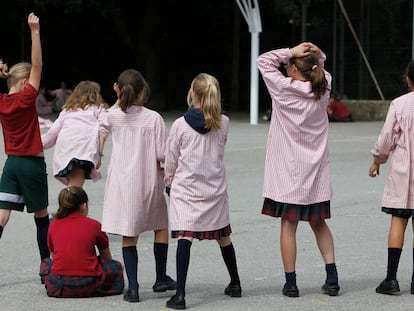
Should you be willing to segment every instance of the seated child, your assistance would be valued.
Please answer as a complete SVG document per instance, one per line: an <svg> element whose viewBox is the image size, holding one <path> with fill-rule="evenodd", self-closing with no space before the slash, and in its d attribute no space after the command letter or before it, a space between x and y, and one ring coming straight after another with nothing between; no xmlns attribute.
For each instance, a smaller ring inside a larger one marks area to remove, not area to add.
<svg viewBox="0 0 414 311"><path fill-rule="evenodd" d="M109 240L107 234L101 231L101 224L97 221L88 217L88 197L85 191L79 187L73 186L62 189L59 194L59 207L49 228L47 240L52 259L47 258L42 261L40 274L47 290L47 295L51 297L85 297L114 295L122 293L124 286L123 269L121 263L112 259L109 247ZM99 252L99 257L96 253L95 246Z"/></svg>

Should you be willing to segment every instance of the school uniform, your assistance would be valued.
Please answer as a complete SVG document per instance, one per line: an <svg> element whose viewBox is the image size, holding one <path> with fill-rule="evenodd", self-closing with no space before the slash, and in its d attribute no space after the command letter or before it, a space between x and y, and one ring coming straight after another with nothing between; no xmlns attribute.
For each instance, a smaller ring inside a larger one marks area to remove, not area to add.
<svg viewBox="0 0 414 311"><path fill-rule="evenodd" d="M75 163L87 172L86 179L91 179L95 182L102 178L101 173L95 168L100 158L99 153L99 126L101 118L106 114L106 110L104 106L89 105L83 109L79 108L75 110L64 109L60 114L47 133L42 135L43 148L48 149L55 146L54 151L52 168L54 177L64 184L68 185L68 180L67 176Z"/></svg>
<svg viewBox="0 0 414 311"><path fill-rule="evenodd" d="M227 190L227 177L224 162L224 154L229 125L229 118L223 114L220 130L203 131L204 123L200 126L190 120L192 112L196 113L197 109L191 108L187 115L177 119L171 127L167 145L165 168L165 183L171 187L170 194L169 212L170 226L173 238L179 235L195 237L201 239L220 239L221 234L227 237L230 233L229 208L229 202ZM203 118L199 111L199 119Z"/></svg>
<svg viewBox="0 0 414 311"><path fill-rule="evenodd" d="M323 218L329 218L329 201L332 195L328 148L328 121L326 110L329 100L329 94L328 90L318 101L315 101L310 81L299 81L283 75L278 68L283 63L287 63L292 56L289 49L279 49L265 53L258 57L257 61L259 69L272 99L272 118L270 124L266 152L263 192L266 208L262 212L270 216L269 206L274 202L282 209L287 205L294 205L297 213L301 213L301 207L323 202L322 210ZM325 76L327 80L329 90L331 83L331 75L325 70ZM325 56L322 52L319 66L323 67ZM310 220L305 214L303 220Z"/></svg>
<svg viewBox="0 0 414 311"><path fill-rule="evenodd" d="M49 259L42 261L41 270L41 275L44 279L46 289L48 296L55 297L83 297L100 296L120 294L124 288L123 271L120 262L100 257L96 255L95 246L99 249L105 249L109 247L109 240L107 234L101 231L101 225L98 221L77 213L73 213L63 218L55 219L51 224L48 233L48 246L53 256L53 260Z"/></svg>
<svg viewBox="0 0 414 311"><path fill-rule="evenodd" d="M168 216L166 203L164 195L164 170L160 167L165 158L165 145L168 133L163 119L160 114L142 106L130 106L125 114L117 104L108 110L107 118L102 123L102 129L112 134L112 149L105 188L104 203L102 221L103 231L124 236L137 236L144 231L164 229L168 228Z"/></svg>
<svg viewBox="0 0 414 311"><path fill-rule="evenodd" d="M390 166L384 189L382 200L383 211L392 214L397 214L409 216L414 214L414 198L413 181L412 176L414 176L414 155L412 151L414 148L414 138L412 134L412 129L414 118L414 92L410 92L393 100L390 105L385 122L375 145L371 152L375 161L380 164L386 163L391 153L392 153Z"/></svg>

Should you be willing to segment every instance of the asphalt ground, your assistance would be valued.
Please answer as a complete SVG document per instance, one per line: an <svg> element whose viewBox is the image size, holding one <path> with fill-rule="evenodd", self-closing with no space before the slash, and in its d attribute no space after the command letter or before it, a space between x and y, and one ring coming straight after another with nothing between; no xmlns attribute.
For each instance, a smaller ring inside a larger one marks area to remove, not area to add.
<svg viewBox="0 0 414 311"><path fill-rule="evenodd" d="M407 232L398 275L401 291L400 296L376 295L375 288L385 276L387 257L387 237L390 218L379 210L388 165L381 166L381 175L374 179L367 177L372 158L369 152L377 138L383 122L330 123L330 148L331 170L334 194L331 203L332 218L328 222L334 236L337 264L341 288L339 297L332 297L322 294L320 288L325 278L324 265L311 230L307 223L300 223L297 234L297 282L300 292L300 298L289 298L282 295L284 275L279 246L280 219L261 215L263 175L265 148L269 123L261 120L258 125L250 125L248 114L230 115L230 129L225 157L227 166L232 233L243 291L242 298L232 298L222 294L230 279L215 241L194 241L191 251L191 257L186 290L187 309L192 310L343 310L413 310L414 296L409 293L413 268L412 233ZM174 292L152 293L152 286L155 280L155 266L153 254L153 232L141 234L138 245L139 263L140 303L123 302L122 295L101 298L71 299L48 298L38 276L39 258L36 241L35 227L32 214L14 212L0 240L0 310L167 310L165 303ZM85 187L90 199L89 209L91 218L101 219L105 178L111 152L111 139L106 144L102 171L103 179L95 183L87 181ZM57 209L57 194L63 186L51 176L53 148L46 151L46 160L48 165L50 213ZM175 278L175 255L177 240L171 239L169 248L168 273ZM114 258L122 261L120 237L110 234L110 245ZM168 128L180 112L164 114ZM0 149L0 164L5 162L4 152Z"/></svg>

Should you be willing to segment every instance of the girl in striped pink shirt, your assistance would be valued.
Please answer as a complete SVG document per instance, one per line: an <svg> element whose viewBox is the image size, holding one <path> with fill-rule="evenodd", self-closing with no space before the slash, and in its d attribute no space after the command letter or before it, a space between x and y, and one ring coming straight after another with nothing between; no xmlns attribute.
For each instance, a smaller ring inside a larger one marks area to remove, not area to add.
<svg viewBox="0 0 414 311"><path fill-rule="evenodd" d="M321 292L334 296L338 295L339 288L337 271L335 263L333 238L325 219L330 218L330 200L332 195L329 164L328 145L328 120L326 112L329 100L331 76L324 68L325 55L313 43L305 42L292 48L279 49L262 54L257 58L258 67L272 99L272 114L266 151L263 193L265 199L261 213L274 217L281 217L281 225L280 240L282 257L285 271L286 282L283 288L283 294L289 297L299 297L299 292L296 282L295 266L296 262L296 233L299 221L308 221L315 235L319 249L324 260L327 276ZM280 71L281 65L286 63L287 77Z"/></svg>
<svg viewBox="0 0 414 311"><path fill-rule="evenodd" d="M225 288L224 293L232 297L240 297L242 292L238 272L234 248L230 237L231 231L229 217L229 204L227 190L227 180L224 162L224 153L228 130L229 120L227 116L221 114L221 98L219 84L216 78L206 73L200 73L192 82L188 95L189 110L183 116L175 120L171 128L167 144L165 167L165 182L170 189L170 224L172 238L178 238L176 261L177 275L177 288L176 293L167 303L167 307L175 309L186 309L185 286L190 257L190 250L193 238L201 240L216 240L220 247L223 258L231 278L230 284Z"/></svg>
<svg viewBox="0 0 414 311"><path fill-rule="evenodd" d="M112 151L106 180L102 221L102 230L108 233L122 235L122 252L128 283L128 289L124 295L124 300L133 303L139 302L138 263L137 244L141 233L148 231L154 231L153 249L155 260L156 280L152 288L154 292L163 292L176 289L176 282L166 274L168 249L168 215L167 206L164 194L164 173L161 165L165 157L165 145L168 133L163 118L159 113L144 106L147 101L150 89L142 74L134 69L127 69L120 74L114 86L118 99L116 103L110 108L106 117L101 124L101 131L111 133L112 139ZM105 143L101 135L101 147Z"/></svg>
<svg viewBox="0 0 414 311"><path fill-rule="evenodd" d="M410 217L414 228L414 193L413 189L414 161L414 135L412 125L414 121L414 59L407 66L406 79L410 92L395 99L391 102L383 128L374 147L371 151L373 158L373 162L369 170L369 176L374 177L379 174L380 165L386 163L392 152L392 157L389 171L384 190L382 201L382 211L392 216L389 233L388 244L388 256L387 273L386 277L379 285L376 289L376 293L387 294L395 294L400 292L399 284L396 277L400 258L404 242L404 234ZM414 274L413 272L411 283L411 294L414 294Z"/></svg>

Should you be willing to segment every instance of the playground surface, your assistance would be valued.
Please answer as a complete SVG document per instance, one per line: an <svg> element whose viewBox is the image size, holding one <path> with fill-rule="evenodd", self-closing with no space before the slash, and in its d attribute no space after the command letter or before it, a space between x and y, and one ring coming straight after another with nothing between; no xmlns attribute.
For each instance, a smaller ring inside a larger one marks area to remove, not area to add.
<svg viewBox="0 0 414 311"><path fill-rule="evenodd" d="M330 123L330 148L331 170L334 195L331 204L332 217L328 222L334 236L336 251L336 258L341 288L339 297L332 297L322 294L320 289L325 277L324 265L310 227L305 223L300 223L298 230L297 282L300 292L300 298L289 298L282 295L284 275L279 246L280 220L261 215L263 174L265 150L269 123L261 120L258 125L250 125L248 114L230 114L230 129L225 156L228 176L232 238L236 252L243 291L242 298L232 298L223 294L229 278L217 244L213 241L194 241L191 251L191 257L186 290L187 309L196 311L213 310L239 311L244 310L366 310L412 310L414 296L410 294L411 275L413 270L412 234L408 228L398 274L401 291L399 296L380 295L375 293L375 288L385 276L386 270L389 217L380 211L380 202L389 164L381 166L381 175L374 179L368 177L368 169L372 161L370 151L378 136L383 122ZM0 282L0 310L168 310L164 305L174 292L156 293L152 292L155 275L155 265L153 255L153 233L148 232L141 235L138 243L140 296L142 302L130 303L123 301L122 295L100 298L74 299L63 299L49 298L38 276L39 261L35 233L35 226L31 214L14 212L0 242L1 277ZM102 171L103 179L95 183L87 181L85 187L90 199L90 216L101 220L106 171L111 152L111 139L106 144ZM51 168L53 149L46 150L46 161L48 166L50 213L57 209L57 194L63 186L52 177ZM175 254L177 243L176 239L170 239L168 273L175 278ZM122 260L120 237L110 234L110 244L114 259ZM180 112L164 114L168 128ZM4 163L5 158L1 143L0 164Z"/></svg>

